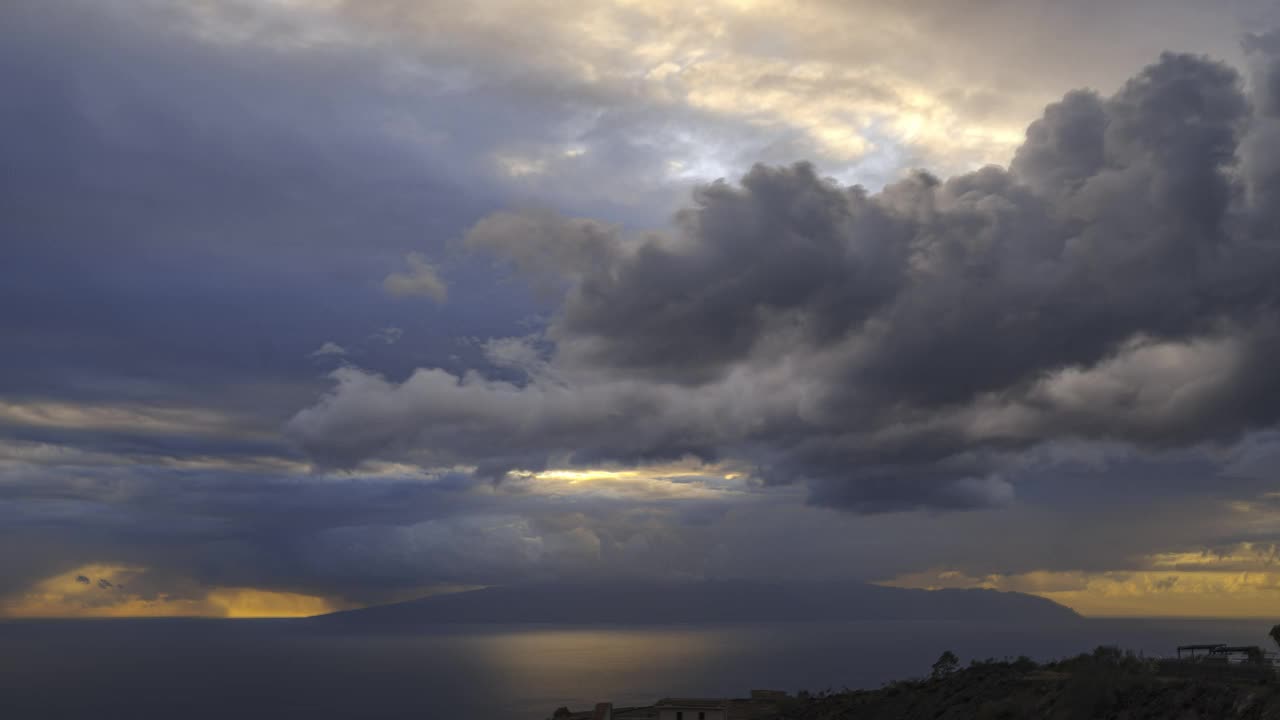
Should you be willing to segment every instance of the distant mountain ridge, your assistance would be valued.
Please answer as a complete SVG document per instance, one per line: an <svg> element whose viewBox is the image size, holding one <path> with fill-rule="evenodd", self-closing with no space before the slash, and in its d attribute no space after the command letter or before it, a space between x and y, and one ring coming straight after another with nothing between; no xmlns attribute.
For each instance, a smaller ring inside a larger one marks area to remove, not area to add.
<svg viewBox="0 0 1280 720"><path fill-rule="evenodd" d="M494 587L330 614L310 619L318 623L405 627L459 623L636 624L721 623L775 621L942 620L1029 622L1058 622L1080 619L1073 610L1044 598L1020 593L978 589L916 590L865 584L770 584L739 581L724 581L665 585L632 585L625 583Z"/></svg>

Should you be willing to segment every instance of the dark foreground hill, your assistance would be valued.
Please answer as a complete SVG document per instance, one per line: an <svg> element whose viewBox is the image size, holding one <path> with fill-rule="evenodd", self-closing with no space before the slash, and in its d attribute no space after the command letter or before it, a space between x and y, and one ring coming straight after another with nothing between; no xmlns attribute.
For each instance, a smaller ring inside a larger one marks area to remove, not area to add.
<svg viewBox="0 0 1280 720"><path fill-rule="evenodd" d="M1010 662L984 662L930 679L899 682L877 690L831 693L788 700L778 717L788 720L1131 720L1280 720L1280 689L1271 668L1233 666L1228 674L1223 667L1198 666L1146 660L1101 647L1095 653L1041 666L1025 658Z"/></svg>
<svg viewBox="0 0 1280 720"><path fill-rule="evenodd" d="M862 584L814 585L776 585L741 582L712 582L641 586L622 583L603 585L553 585L496 587L332 614L311 619L316 623L366 626L405 627L450 623L642 624L783 621L927 620L1001 621L1036 623L1064 622L1079 619L1073 611L1043 598L1024 594L983 590L914 590Z"/></svg>

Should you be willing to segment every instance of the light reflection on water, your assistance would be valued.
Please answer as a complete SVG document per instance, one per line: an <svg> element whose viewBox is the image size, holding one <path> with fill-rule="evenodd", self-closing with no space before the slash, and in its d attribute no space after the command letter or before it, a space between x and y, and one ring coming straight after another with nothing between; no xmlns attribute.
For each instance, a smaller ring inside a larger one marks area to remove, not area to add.
<svg viewBox="0 0 1280 720"><path fill-rule="evenodd" d="M64 718L99 717L162 718L423 718L540 720L561 704L580 709L602 699L622 704L646 704L664 695L740 696L752 688L811 689L876 686L889 680L924 674L942 649L952 649L964 659L1026 654L1044 660L1087 651L1099 644L1115 644L1152 654L1170 653L1175 645L1202 642L1266 644L1267 621L1096 620L1061 626L902 622L821 624L776 624L745 627L622 628L456 627L413 633L360 634L276 621L101 621L0 623L0 718Z"/></svg>
<svg viewBox="0 0 1280 720"><path fill-rule="evenodd" d="M468 644L514 697L522 698L525 704L541 701L546 711L575 699L581 704L590 698L611 700L620 704L647 704L677 688L689 686L685 677L721 663L724 656L735 654L745 635L724 629L653 629L538 629L469 637ZM600 695L607 689L608 697Z"/></svg>

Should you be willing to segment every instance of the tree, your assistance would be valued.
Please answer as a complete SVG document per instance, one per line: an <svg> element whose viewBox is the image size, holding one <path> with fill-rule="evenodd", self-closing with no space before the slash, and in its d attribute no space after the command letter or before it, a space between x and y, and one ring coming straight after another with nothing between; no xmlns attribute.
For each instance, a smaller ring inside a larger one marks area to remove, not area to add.
<svg viewBox="0 0 1280 720"><path fill-rule="evenodd" d="M1280 646L1280 624L1273 626L1269 632L1269 635L1278 646Z"/></svg>
<svg viewBox="0 0 1280 720"><path fill-rule="evenodd" d="M959 659L951 650L945 650L938 659L932 666L932 672L931 677L935 679L939 679L947 676L956 671L959 665Z"/></svg>

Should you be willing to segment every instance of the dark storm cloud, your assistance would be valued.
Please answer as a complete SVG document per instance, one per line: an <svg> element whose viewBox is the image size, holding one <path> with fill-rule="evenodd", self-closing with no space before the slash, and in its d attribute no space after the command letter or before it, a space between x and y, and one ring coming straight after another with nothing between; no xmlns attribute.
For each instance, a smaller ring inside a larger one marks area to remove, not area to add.
<svg viewBox="0 0 1280 720"><path fill-rule="evenodd" d="M1280 379L1267 369L1280 340L1276 311L1280 242L1266 217L1276 203L1270 174L1277 146L1256 141L1273 123L1264 99L1255 111L1236 71L1201 57L1168 53L1109 97L1072 92L1032 125L1009 170L993 167L944 180L920 172L877 193L823 179L811 166L756 167L735 186L720 181L700 189L671 231L634 237L598 222L543 215L499 213L474 226L467 243L510 261L544 287L566 288L544 338L553 347L514 384L423 369L399 386L354 369L339 371L335 391L291 421L290 430L313 454L338 463L413 447L442 461L480 464L498 470L542 467L551 459L633 462L688 454L750 462L767 482L810 481L813 501L867 512L922 506L971 507L1008 501L1013 493L1006 474L1026 448L1073 437L1168 448L1235 438L1245 430L1270 426L1280 413Z"/></svg>
<svg viewBox="0 0 1280 720"><path fill-rule="evenodd" d="M409 252L438 248L497 202L497 188L483 172L457 173L461 155L476 152L476 142L438 143L461 123L432 114L434 89L405 82L389 69L387 55L353 43L309 46L216 35L200 8L162 3L33 2L21 0L0 6L0 118L6 131L0 134L0 232L5 238L5 262L0 264L0 332L21 351L0 357L0 392L8 396L223 407L258 416L273 427L317 391L315 367L305 356L325 342L352 344L388 324L410 331L394 357L372 353L363 362L390 370L413 354L430 358L457 322L473 329L511 327L512 299L497 291L480 305L465 287L477 270L463 261L456 266L461 304L444 314L385 297L379 286Z"/></svg>
<svg viewBox="0 0 1280 720"><path fill-rule="evenodd" d="M486 584L574 577L666 576L701 573L707 557L696 548L708 545L722 499L674 502L651 498L559 497L536 493L533 485L509 482L499 494L465 474L292 476L222 469L195 470L121 463L109 466L65 458L56 466L0 464L0 545L25 549L20 553L0 553L0 607L39 580L97 562L138 569L142 574L127 582L130 593L145 597L201 598L211 587L247 587L305 593L360 602L378 602L437 583Z"/></svg>
<svg viewBox="0 0 1280 720"><path fill-rule="evenodd" d="M483 264L448 252L445 244L508 195L489 154L511 138L513 117L533 145L563 141L561 96L507 95L508 85L452 88L449 73L382 43L310 43L291 36L293 17L276 16L258 34L205 22L233 5L19 1L0 3L0 155L6 159L0 178L0 331L11 351L0 355L0 548L0 595L10 600L44 579L99 561L149 568L151 580L128 587L154 593L249 585L361 596L385 586L415 587L437 575L492 582L501 568L517 573L525 544L540 542L538 528L506 534L511 543L487 546L508 559L489 562L448 538L455 524L476 534L520 519L476 492L471 477L433 475L431 482L309 478L294 449L282 446L279 424L324 389L315 353L402 375L421 363L480 362L480 349L454 336L503 336L523 329L522 320L539 309L516 284L499 285ZM383 283L421 251L449 278L447 307L387 296ZM339 569L326 558L353 547L384 551L400 559L442 543L438 565L418 560L363 569L368 557L348 550ZM589 165L646 156L642 144L591 157ZM434 522L415 536L392 529ZM318 537L344 527L322 551ZM375 589L347 587L357 575ZM468 572L468 556L490 570ZM566 539L543 556L575 547Z"/></svg>
<svg viewBox="0 0 1280 720"><path fill-rule="evenodd" d="M118 457L113 465L64 459L58 466L7 465L0 469L0 541L7 547L25 549L20 553L0 553L0 597L23 591L37 580L93 562L109 562L147 569L151 578L147 585L130 582L130 588L173 593L182 587L198 595L211 586L279 588L356 596L380 591L382 587L343 589L351 577L332 569L318 545L316 536L334 527L412 525L478 506L466 497L468 486L443 477L430 482L354 477L305 481L286 477L266 466L261 471L201 470L131 464ZM399 587L424 583L416 578L402 578Z"/></svg>
<svg viewBox="0 0 1280 720"><path fill-rule="evenodd" d="M838 186L807 165L752 170L741 182L703 186L669 231L633 236L698 177L761 159L781 163L831 152L806 121L760 124L752 93L715 112L691 106L677 79L647 84L573 44L585 40L571 3L511 28L520 38L476 36L451 4L406 3L448 47L344 24L309 36L307 4L0 1L0 246L0 454L0 611L52 577L94 587L101 572L117 587L93 596L200 599L213 587L282 590L366 602L390 600L434 583L487 584L560 578L877 578L946 565L975 574L1057 568L1109 569L1170 548L1280 542L1266 516L1247 524L1218 506L1243 499L1267 510L1278 452L1272 433L1256 433L1226 456L1172 448L1274 424L1273 232L1280 218L1280 105L1272 35L1248 41L1257 78L1247 96L1229 68L1173 55L1112 97L1072 92L1034 124L1013 166L945 179L918 172L881 192ZM624 494L622 480L547 489L547 478L502 475L509 470L672 459L687 455L727 461L709 479L661 478ZM813 83L765 70L760 91L786 91L807 110L833 92L893 103L877 72ZM319 472L279 435L281 423L324 391L319 372L336 367L337 392L288 426L315 457L343 466L378 455L419 467L364 463L347 472ZM883 36L878 25L831 22L833 63L852 66L888 58L881 43L848 42L847 31ZM990 78L947 100L971 119L1021 106ZM870 134L886 157L858 159L859 178L882 177L918 151ZM607 222L534 211L491 215L469 232L470 257L445 245L494 208L549 204ZM867 512L919 507L974 511L931 515L850 517L800 504L804 493L817 504ZM1110 87L1115 55L1097 56L1091 82ZM1031 70L1020 79L1039 93L1064 75ZM901 76L941 78L934 61L897 67ZM521 270L515 282L498 282L486 255ZM986 16L973 27L998 36L1017 28ZM1100 438L1107 452L1053 442L1061 438ZM730 96L755 80L709 77ZM720 477L746 469L771 486ZM848 173L851 158L820 161Z"/></svg>

